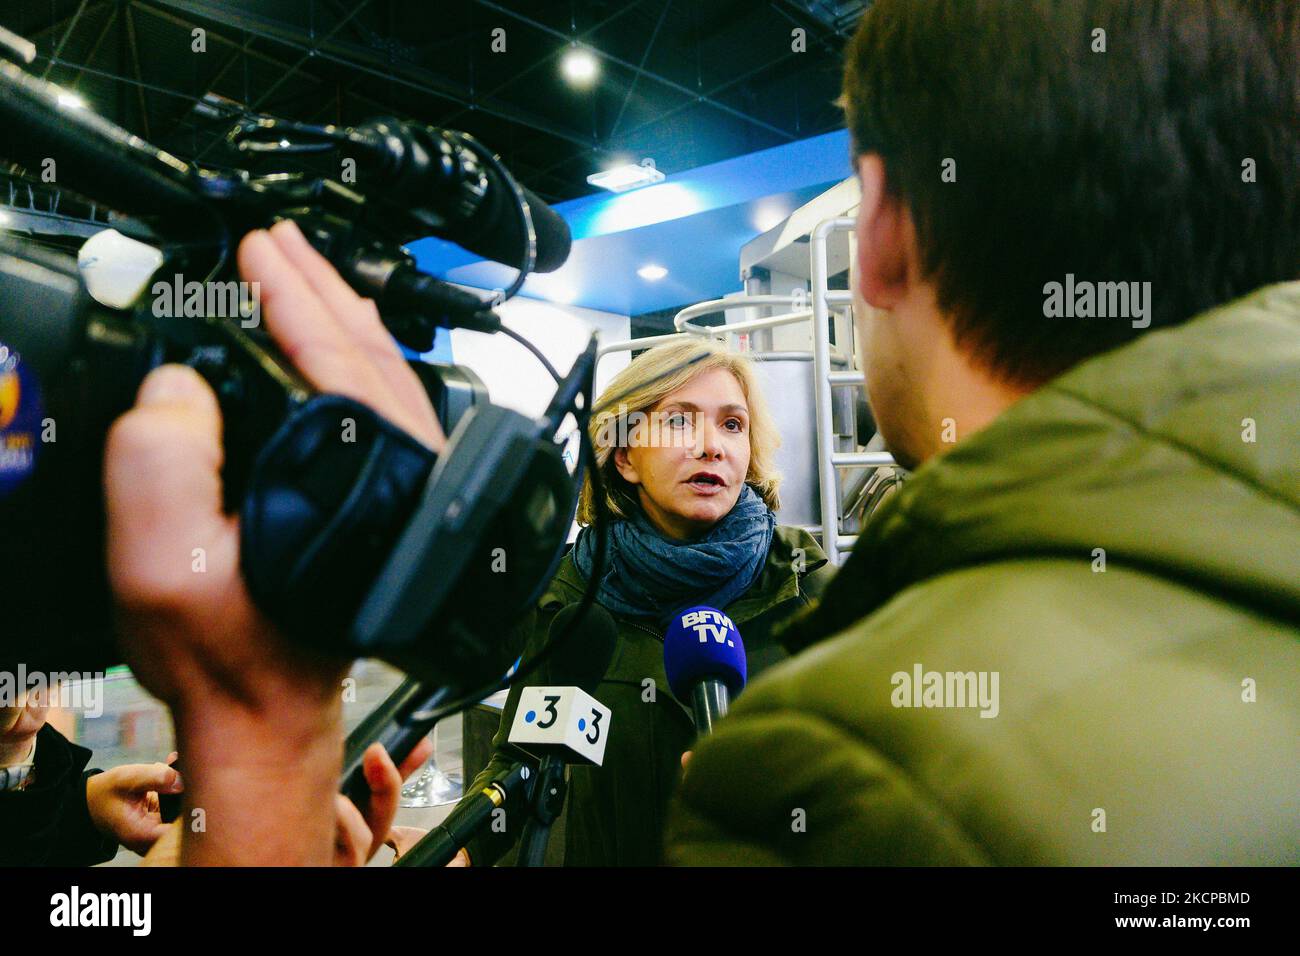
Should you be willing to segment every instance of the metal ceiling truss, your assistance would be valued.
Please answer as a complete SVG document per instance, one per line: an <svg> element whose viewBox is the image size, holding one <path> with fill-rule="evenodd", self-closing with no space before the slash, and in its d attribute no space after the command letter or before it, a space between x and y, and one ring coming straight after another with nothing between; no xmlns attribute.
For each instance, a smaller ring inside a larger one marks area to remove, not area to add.
<svg viewBox="0 0 1300 956"><path fill-rule="evenodd" d="M195 142L195 159L205 158L220 142L224 133L192 123L194 106L202 97L144 82L140 56L137 19L141 13L189 31L202 26L210 41L231 51L207 78L196 75L195 84L213 92L241 62L253 59L274 67L278 77L245 106L253 112L263 108L295 78L325 90L320 109L306 109L313 119L347 101L373 104L380 113L395 112L393 102L383 103L353 88L371 78L448 104L436 122L445 126L475 112L571 145L573 152L551 164L518 171L537 187L539 178L571 184L555 171L584 157L615 153L614 136L623 142L692 108L708 107L787 143L801 135L758 118L716 98L762 73L782 68L796 53L787 53L707 88L692 88L646 67L667 18L675 11L678 16L696 0L660 0L653 27L637 64L591 46L594 55L630 73L630 82L613 122L604 135L585 133L540 118L499 98L507 89L558 59L572 42L585 43L616 20L644 7L650 0L629 0L597 23L581 31L565 32L493 0L470 0L471 5L511 19L560 42L550 51L486 92L476 89L472 57L469 85L409 63L395 64L390 56L358 50L338 36L346 30L361 42L373 45L372 31L358 19L374 0L313 0L307 34L213 0L78 0L74 10L33 33L32 37L59 36L43 70L45 76L56 64L74 72L67 85L75 91L86 74L135 87L144 136L169 137L188 129L207 138ZM808 26L817 42L833 49L839 31L867 5L859 0L769 0L768 6L794 24ZM643 82L657 85L682 99L629 129L620 129L634 94ZM62 56L71 38L91 13L109 10L83 63L72 63ZM741 17L753 0L741 0L715 11L708 23L694 25L698 59L700 35L713 35ZM114 25L119 27L118 72L91 67ZM170 112L149 111L147 92L179 97L191 104L172 117ZM337 68L332 76L310 66L311 59ZM291 52L286 59L266 51L269 47ZM329 13L324 23L317 23L321 12Z"/></svg>

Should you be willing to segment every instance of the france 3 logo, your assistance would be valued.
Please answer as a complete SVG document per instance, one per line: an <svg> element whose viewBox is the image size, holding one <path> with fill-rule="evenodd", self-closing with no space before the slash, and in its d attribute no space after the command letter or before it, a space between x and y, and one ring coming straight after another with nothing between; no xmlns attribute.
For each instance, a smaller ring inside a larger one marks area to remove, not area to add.
<svg viewBox="0 0 1300 956"><path fill-rule="evenodd" d="M610 710L578 687L549 687L525 687L522 691L508 739L510 743L538 756L554 752L569 763L602 764L611 720Z"/></svg>

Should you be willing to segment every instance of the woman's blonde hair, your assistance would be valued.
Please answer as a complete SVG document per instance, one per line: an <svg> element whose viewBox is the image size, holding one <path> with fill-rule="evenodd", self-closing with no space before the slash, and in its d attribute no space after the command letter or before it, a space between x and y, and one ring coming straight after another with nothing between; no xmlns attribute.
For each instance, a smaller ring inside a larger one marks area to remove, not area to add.
<svg viewBox="0 0 1300 956"><path fill-rule="evenodd" d="M645 415L663 399L702 373L715 369L726 369L737 379L749 409L750 460L745 480L771 510L778 511L780 475L775 468L774 455L780 444L779 434L761 393L752 360L712 339L683 340L653 348L636 358L609 383L595 405L600 409L610 397L624 396L611 407L598 411L588 426L609 509L614 517L626 519L641 507L636 487L625 480L617 469L613 453L630 430L618 427L621 419L640 413ZM584 481L578 504L577 519L581 525L591 525L596 517L592 483L589 474ZM670 374L662 374L698 356L703 358Z"/></svg>

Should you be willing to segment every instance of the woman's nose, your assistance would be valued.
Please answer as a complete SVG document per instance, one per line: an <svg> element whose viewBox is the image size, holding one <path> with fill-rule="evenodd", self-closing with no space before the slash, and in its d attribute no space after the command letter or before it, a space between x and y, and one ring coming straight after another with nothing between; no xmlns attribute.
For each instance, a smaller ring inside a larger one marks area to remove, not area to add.
<svg viewBox="0 0 1300 956"><path fill-rule="evenodd" d="M711 459L721 458L723 453L723 446L719 439L719 430L709 421L703 420L696 432L696 445L694 450L696 457L705 457Z"/></svg>

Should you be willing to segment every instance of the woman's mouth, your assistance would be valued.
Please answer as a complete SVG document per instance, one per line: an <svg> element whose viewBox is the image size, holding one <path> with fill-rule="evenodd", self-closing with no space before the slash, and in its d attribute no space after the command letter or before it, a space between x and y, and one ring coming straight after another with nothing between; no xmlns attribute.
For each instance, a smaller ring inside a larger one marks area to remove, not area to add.
<svg viewBox="0 0 1300 956"><path fill-rule="evenodd" d="M698 473L685 482L696 494L703 496L712 496L722 493L727 488L721 477L711 473Z"/></svg>

